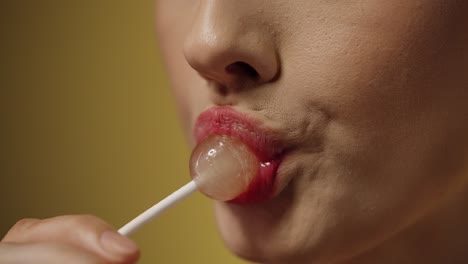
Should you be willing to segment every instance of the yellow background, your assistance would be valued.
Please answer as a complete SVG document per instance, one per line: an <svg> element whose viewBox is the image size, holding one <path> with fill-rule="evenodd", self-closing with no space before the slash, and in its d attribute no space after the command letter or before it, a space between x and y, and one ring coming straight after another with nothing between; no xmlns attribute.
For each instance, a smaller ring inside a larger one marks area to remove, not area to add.
<svg viewBox="0 0 468 264"><path fill-rule="evenodd" d="M1 48L0 109L1 132L0 169L1 184L0 199L0 235L2 236L17 219L28 217L44 218L64 214L90 213L101 217L117 228L189 180L187 164L189 153L184 141L174 108L167 80L163 72L154 32L154 4L152 0L137 1L119 0L5 0L0 7ZM210 201L201 195L197 194L161 216L134 236L143 251L141 263L244 263L227 253L216 231Z"/></svg>

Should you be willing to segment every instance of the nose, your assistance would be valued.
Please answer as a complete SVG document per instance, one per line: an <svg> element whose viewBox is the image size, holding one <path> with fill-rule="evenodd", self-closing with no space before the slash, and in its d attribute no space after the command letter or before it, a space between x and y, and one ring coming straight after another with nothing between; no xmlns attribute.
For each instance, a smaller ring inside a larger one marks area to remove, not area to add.
<svg viewBox="0 0 468 264"><path fill-rule="evenodd" d="M272 34L258 22L258 17L252 13L253 9L236 5L237 1L212 0L214 1L200 1L198 12L190 33L184 43L184 54L188 63L205 79L216 82L229 90L235 90L247 87L257 86L264 83L270 82L276 78L279 73L279 62Z"/></svg>

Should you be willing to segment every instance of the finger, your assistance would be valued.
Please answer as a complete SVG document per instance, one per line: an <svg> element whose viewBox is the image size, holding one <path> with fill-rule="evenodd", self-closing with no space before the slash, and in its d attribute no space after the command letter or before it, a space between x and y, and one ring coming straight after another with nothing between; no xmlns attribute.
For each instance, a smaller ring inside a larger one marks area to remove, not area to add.
<svg viewBox="0 0 468 264"><path fill-rule="evenodd" d="M139 256L139 251L137 245L132 241L127 238L120 235L108 224L102 220L94 216L88 215L72 215L68 216L61 216L43 220L33 219L27 219L19 221L7 234L4 238L3 242L29 243L40 242L49 242L64 243L87 250L102 257L109 261L120 263L135 262Z"/></svg>
<svg viewBox="0 0 468 264"><path fill-rule="evenodd" d="M30 243L26 244L6 243L0 243L0 263L29 264L65 264L63 263L72 264L105 264L105 261L85 250L81 250L64 244L44 243Z"/></svg>

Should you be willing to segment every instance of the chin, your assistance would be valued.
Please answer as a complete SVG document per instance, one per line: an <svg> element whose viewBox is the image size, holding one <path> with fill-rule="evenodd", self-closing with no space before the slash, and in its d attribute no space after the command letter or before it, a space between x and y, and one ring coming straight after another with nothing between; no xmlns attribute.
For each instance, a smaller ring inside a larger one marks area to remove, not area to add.
<svg viewBox="0 0 468 264"><path fill-rule="evenodd" d="M274 240L262 241L261 235L243 226L239 223L238 219L231 219L227 221L219 221L224 218L217 213L218 227L222 240L229 251L240 258L256 263L273 263L273 259L278 258Z"/></svg>
<svg viewBox="0 0 468 264"><path fill-rule="evenodd" d="M215 210L218 229L222 239L229 250L237 256L246 260L257 263L302 263L299 260L308 247L306 241L303 240L299 234L294 234L295 230L291 226L287 211L290 201L280 196L271 201L265 203L254 205L240 205L222 202L215 202Z"/></svg>

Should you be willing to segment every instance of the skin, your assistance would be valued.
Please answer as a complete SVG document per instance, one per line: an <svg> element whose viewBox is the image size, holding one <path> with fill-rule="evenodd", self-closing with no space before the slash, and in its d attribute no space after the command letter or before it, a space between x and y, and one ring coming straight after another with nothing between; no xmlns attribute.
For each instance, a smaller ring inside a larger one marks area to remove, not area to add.
<svg viewBox="0 0 468 264"><path fill-rule="evenodd" d="M245 207L216 201L215 208L219 231L228 248L234 253L249 260L264 263L309 263L320 264L345 263L467 263L468 259L466 248L468 229L468 136L468 2L459 0L440 1L436 0L363 0L359 1L261 0L160 0L157 6L157 26L162 50L183 124L189 141L193 145L192 131L197 116L204 110L213 106L231 105L237 110L257 119L281 135L288 148L288 154L277 173L288 183L278 189L278 195L270 202Z"/></svg>

